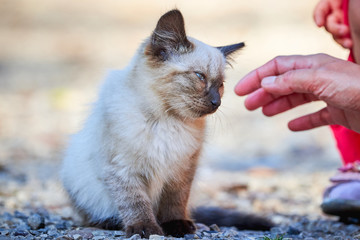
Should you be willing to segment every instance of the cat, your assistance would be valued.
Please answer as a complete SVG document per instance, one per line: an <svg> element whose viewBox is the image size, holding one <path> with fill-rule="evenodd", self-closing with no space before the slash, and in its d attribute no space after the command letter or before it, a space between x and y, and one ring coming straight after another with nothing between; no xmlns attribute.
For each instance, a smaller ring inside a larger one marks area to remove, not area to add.
<svg viewBox="0 0 360 240"><path fill-rule="evenodd" d="M244 43L215 48L190 37L186 36L183 17L180 11L175 9L164 14L159 20L152 34L140 47L129 65L124 70L115 70L109 73L99 93L99 98L93 107L92 112L81 131L73 136L66 152L61 171L63 184L75 206L85 217L90 224L110 229L124 229L128 237L134 234L139 234L143 237L148 237L153 234L179 236L196 231L194 224L190 218L187 205L191 186L197 166L205 135L205 117L215 112L220 105L224 89L224 69L231 55L243 47Z"/></svg>

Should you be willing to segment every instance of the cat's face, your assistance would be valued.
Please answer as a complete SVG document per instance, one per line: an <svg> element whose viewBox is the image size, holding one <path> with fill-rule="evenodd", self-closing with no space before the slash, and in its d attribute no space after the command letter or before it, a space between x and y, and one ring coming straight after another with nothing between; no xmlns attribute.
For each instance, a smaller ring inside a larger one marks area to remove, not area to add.
<svg viewBox="0 0 360 240"><path fill-rule="evenodd" d="M223 82L224 80L225 58L221 52L215 48L209 46L194 39L190 39L192 46L192 51L178 55L173 55L157 66L158 70L165 73L164 75L153 84L153 88L161 98L166 110L169 114L178 115L184 118L197 118L215 112L220 105L224 89Z"/></svg>
<svg viewBox="0 0 360 240"><path fill-rule="evenodd" d="M221 98L224 91L224 72L226 64L226 57L233 52L245 45L238 44L220 48L214 48L195 39L186 37L182 15L178 10L174 10L167 13L161 17L148 45L145 49L144 53L147 60L147 64L158 77L151 87L160 98L167 113L183 118L198 118L211 113L215 112L221 103Z"/></svg>

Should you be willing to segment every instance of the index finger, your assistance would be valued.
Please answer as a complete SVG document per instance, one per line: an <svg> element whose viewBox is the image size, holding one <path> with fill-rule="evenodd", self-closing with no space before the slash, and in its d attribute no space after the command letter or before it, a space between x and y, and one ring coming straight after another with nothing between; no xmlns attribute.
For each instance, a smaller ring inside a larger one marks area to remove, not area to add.
<svg viewBox="0 0 360 240"><path fill-rule="evenodd" d="M308 69L316 65L320 65L323 61L320 55L310 55L306 56L298 55L294 55L290 56L280 56L276 57L262 66L252 71L242 78L235 87L235 93L240 96L243 96L255 91L261 87L261 80L266 77L271 76L276 76L292 70L301 69Z"/></svg>

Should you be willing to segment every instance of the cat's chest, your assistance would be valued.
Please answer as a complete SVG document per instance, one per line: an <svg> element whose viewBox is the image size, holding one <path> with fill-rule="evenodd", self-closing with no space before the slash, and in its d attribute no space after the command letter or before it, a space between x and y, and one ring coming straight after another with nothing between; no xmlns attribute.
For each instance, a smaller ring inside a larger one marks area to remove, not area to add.
<svg viewBox="0 0 360 240"><path fill-rule="evenodd" d="M151 123L147 128L146 137L148 141L148 154L150 158L157 158L160 160L170 162L174 161L178 162L182 160L186 160L200 148L203 140L204 128L203 124L195 124L189 125L175 121L168 120L166 121L159 121Z"/></svg>
<svg viewBox="0 0 360 240"><path fill-rule="evenodd" d="M156 176L164 180L171 176L174 176L191 165L191 159L195 154L199 152L202 146L204 137L205 119L199 119L189 123L182 122L176 119L165 118L156 119L147 117L147 115L132 112L131 118L129 114L120 121L111 121L110 126L104 135L107 142L106 146L112 152L112 162L116 162L119 167L123 169L131 169L137 172L141 172L147 176ZM120 115L125 116L125 113Z"/></svg>

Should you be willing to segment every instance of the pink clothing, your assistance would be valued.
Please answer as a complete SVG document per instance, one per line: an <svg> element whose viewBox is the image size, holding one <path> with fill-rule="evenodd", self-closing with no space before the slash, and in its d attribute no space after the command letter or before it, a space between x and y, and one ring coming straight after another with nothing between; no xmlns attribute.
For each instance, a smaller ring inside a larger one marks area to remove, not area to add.
<svg viewBox="0 0 360 240"><path fill-rule="evenodd" d="M343 164L346 165L349 163L354 163L356 160L360 160L360 134L346 128L342 126L336 125L332 125L331 128L333 132L335 138L337 142L337 146L341 155L343 160ZM348 15L348 6L349 0L343 0L342 6L343 4L344 20L345 24L349 26ZM348 61L355 62L353 56L352 50L350 50Z"/></svg>

